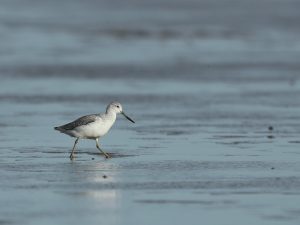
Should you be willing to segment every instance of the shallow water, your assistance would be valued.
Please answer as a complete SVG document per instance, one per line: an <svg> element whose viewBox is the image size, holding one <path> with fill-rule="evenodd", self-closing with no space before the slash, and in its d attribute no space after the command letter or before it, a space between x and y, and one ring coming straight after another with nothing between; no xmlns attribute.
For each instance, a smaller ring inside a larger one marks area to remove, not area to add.
<svg viewBox="0 0 300 225"><path fill-rule="evenodd" d="M11 1L1 1L0 14L1 19L0 66L1 77L0 88L0 224L127 224L196 224L200 221L205 224L296 224L300 222L300 154L299 150L300 104L297 100L300 95L299 70L299 34L297 1L272 1L272 7L268 7L271 1L252 1L252 5L246 1L175 1L127 1L71 1ZM82 115L104 111L106 104L113 100L119 100L129 116L136 120L135 125L120 117L109 134L101 140L102 147L114 157L106 161L98 152L93 141L84 140L79 143L76 161L70 161L68 157L74 140L53 130L54 126L68 122Z"/></svg>

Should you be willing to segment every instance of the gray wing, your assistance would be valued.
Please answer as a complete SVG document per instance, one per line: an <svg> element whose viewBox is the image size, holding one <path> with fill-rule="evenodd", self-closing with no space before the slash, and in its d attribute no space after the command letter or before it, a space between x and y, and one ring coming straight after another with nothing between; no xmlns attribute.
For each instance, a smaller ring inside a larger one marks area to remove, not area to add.
<svg viewBox="0 0 300 225"><path fill-rule="evenodd" d="M54 129L61 130L72 130L76 128L77 127L89 124L90 123L95 122L99 117L99 115L95 114L91 114L93 115L88 115L81 117L74 121L56 128Z"/></svg>

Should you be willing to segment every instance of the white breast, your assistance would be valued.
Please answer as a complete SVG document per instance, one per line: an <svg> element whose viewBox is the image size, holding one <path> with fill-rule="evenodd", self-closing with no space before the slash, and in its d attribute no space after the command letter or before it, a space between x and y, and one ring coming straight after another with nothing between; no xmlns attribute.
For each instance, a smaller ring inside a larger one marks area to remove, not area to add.
<svg viewBox="0 0 300 225"><path fill-rule="evenodd" d="M110 129L114 123L115 122L115 118L103 118L99 117L95 122L89 123L89 124L77 127L73 130L76 134L75 136L82 138L93 139L98 138L105 135Z"/></svg>

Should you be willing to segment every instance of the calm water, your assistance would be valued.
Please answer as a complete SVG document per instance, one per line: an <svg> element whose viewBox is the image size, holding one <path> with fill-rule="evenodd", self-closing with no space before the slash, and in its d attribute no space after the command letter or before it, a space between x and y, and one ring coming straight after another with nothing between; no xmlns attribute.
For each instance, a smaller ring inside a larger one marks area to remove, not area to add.
<svg viewBox="0 0 300 225"><path fill-rule="evenodd" d="M170 224L245 225L298 224L300 220L300 101L299 63L300 55L299 1L228 1L189 0L183 1L98 1L94 0L82 1L40 1L2 0L0 4L0 174L0 224L87 224L130 225L134 224L157 225ZM53 130L54 126L63 124L85 114L102 112L111 100L119 100L129 116L136 120L135 125L120 117L109 134L101 140L102 147L114 157L108 161L99 155L94 142L85 140L80 142L76 160L72 162L68 158L74 140Z"/></svg>

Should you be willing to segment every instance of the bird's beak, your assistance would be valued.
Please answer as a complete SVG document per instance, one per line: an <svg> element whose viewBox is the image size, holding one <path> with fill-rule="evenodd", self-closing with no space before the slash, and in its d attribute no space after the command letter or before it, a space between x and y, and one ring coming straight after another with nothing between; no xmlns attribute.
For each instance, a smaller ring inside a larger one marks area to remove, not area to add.
<svg viewBox="0 0 300 225"><path fill-rule="evenodd" d="M133 123L136 123L122 111L121 114L126 118Z"/></svg>

